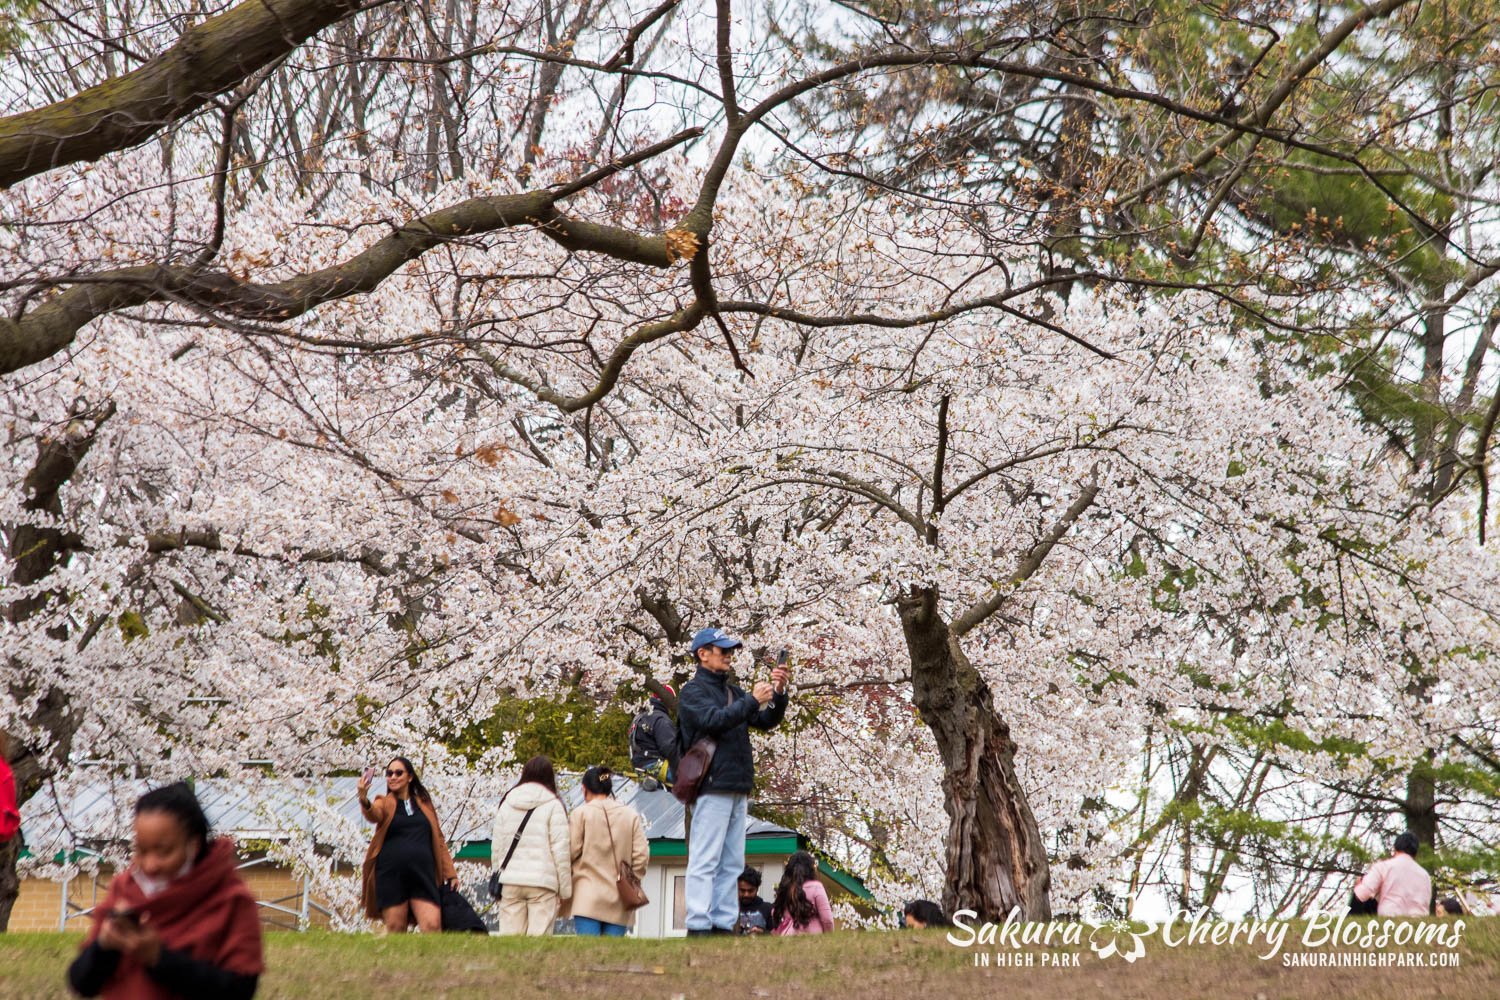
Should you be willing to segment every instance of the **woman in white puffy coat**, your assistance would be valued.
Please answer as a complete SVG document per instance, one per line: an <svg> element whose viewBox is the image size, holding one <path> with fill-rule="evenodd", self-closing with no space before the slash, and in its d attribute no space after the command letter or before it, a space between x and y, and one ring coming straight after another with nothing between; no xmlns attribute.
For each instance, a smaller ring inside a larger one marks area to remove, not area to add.
<svg viewBox="0 0 1500 1000"><path fill-rule="evenodd" d="M554 768L548 756L537 756L526 762L516 785L502 798L494 823L491 844L492 867L499 873L502 886L499 933L521 935L550 935L561 902L572 897L572 884L569 823L565 808L557 792Z"/></svg>

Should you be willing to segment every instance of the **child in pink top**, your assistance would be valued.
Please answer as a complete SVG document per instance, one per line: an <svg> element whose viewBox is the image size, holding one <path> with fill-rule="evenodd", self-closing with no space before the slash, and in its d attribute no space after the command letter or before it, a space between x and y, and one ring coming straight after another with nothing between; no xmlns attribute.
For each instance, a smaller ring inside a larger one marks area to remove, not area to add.
<svg viewBox="0 0 1500 1000"><path fill-rule="evenodd" d="M772 909L773 933L777 935L816 934L832 931L834 927L830 904L826 892L816 876L816 862L808 852L798 851L789 858L785 871L778 885Z"/></svg>

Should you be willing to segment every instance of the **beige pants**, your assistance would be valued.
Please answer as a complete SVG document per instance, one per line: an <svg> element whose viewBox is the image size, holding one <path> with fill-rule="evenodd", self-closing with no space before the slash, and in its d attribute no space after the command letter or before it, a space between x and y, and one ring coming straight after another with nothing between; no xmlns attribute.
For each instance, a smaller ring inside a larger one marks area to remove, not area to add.
<svg viewBox="0 0 1500 1000"><path fill-rule="evenodd" d="M499 925L499 933L503 935L522 935L539 936L552 934L558 906L558 894L552 890L534 887L505 885L502 889Z"/></svg>

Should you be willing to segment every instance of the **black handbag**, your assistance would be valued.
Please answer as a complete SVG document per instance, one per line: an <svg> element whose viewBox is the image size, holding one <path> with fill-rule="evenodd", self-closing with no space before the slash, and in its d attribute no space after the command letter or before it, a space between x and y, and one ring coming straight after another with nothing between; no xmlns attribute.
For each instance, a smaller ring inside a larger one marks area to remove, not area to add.
<svg viewBox="0 0 1500 1000"><path fill-rule="evenodd" d="M488 933L488 929L474 908L462 893L443 884L440 888L441 929L445 932L459 932Z"/></svg>
<svg viewBox="0 0 1500 1000"><path fill-rule="evenodd" d="M491 897L498 901L503 890L502 875L510 860L520 840L525 828L535 809L535 807L524 814L510 845L498 869L492 872L489 877L488 886Z"/></svg>

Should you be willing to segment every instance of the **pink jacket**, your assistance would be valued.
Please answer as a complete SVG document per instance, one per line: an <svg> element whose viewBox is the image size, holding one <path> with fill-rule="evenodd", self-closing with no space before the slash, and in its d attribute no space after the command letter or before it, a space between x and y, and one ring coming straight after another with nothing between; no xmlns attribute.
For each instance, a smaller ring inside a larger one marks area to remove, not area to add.
<svg viewBox="0 0 1500 1000"><path fill-rule="evenodd" d="M7 841L16 835L20 826L20 818L17 801L17 786L11 769L3 757L0 757L0 843Z"/></svg>
<svg viewBox="0 0 1500 1000"><path fill-rule="evenodd" d="M809 924L800 926L794 925L790 914L785 914L780 923L773 931L774 935L818 934L833 931L833 918L829 901L824 887L816 880L811 880L802 884L802 891L814 906L816 911L815 917Z"/></svg>

